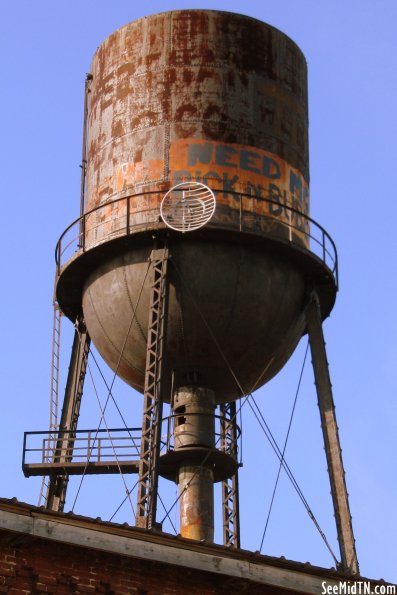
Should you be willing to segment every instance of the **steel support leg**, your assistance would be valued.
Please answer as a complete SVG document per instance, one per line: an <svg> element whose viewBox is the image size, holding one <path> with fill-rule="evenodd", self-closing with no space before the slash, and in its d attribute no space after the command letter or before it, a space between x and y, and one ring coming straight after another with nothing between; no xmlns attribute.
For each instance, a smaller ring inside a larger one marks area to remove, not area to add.
<svg viewBox="0 0 397 595"><path fill-rule="evenodd" d="M66 386L61 416L54 457L54 464L71 460L73 456L74 441L76 432L85 377L90 344L90 339L83 321L78 319L76 325ZM46 500L46 507L52 510L63 511L66 495L68 480L68 476L62 475L54 475L49 478L48 490Z"/></svg>
<svg viewBox="0 0 397 595"><path fill-rule="evenodd" d="M166 324L168 288L167 274L168 258L168 248L152 250L151 258L153 277L149 318L144 393L144 402L139 475L136 525L150 530L156 523L156 519L158 484L158 463L160 451L162 411L163 406L162 383L162 377Z"/></svg>
<svg viewBox="0 0 397 595"><path fill-rule="evenodd" d="M336 417L325 347L318 296L314 291L306 311L306 317L316 386L328 468L341 558L341 570L354 574L358 574L359 570L357 558L347 491Z"/></svg>
<svg viewBox="0 0 397 595"><path fill-rule="evenodd" d="M223 542L226 547L240 548L239 498L238 475L238 468L233 476L222 481L222 497L223 519ZM237 460L238 452L238 436L236 418L236 403L232 402L220 405L221 423L221 449L231 455Z"/></svg>

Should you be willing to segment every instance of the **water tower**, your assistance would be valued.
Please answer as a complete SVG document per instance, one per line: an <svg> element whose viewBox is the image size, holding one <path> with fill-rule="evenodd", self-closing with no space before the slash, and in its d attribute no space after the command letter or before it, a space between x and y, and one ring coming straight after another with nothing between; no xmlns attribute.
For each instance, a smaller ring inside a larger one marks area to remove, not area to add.
<svg viewBox="0 0 397 595"><path fill-rule="evenodd" d="M47 507L63 510L69 474L79 473L113 473L122 465L125 471L138 473L137 525L149 529L155 528L159 474L180 486L180 534L191 539L213 540L213 484L223 482L224 544L239 547L236 401L267 382L284 366L304 333L309 334L341 554L341 568L356 573L358 569L321 324L333 307L337 290L337 259L334 244L324 229L309 217L307 74L305 58L294 42L275 28L249 17L211 10L183 10L158 14L128 24L110 35L97 50L86 82L80 217L66 229L58 244L55 296L54 355L56 364L60 314L67 315L76 328L61 419L53 419L45 456L39 465L24 463L25 474L48 474ZM112 370L143 395L143 419L139 452L134 460L77 461L75 449L80 437L77 424L91 339ZM170 403L172 412L164 445L163 403Z"/></svg>

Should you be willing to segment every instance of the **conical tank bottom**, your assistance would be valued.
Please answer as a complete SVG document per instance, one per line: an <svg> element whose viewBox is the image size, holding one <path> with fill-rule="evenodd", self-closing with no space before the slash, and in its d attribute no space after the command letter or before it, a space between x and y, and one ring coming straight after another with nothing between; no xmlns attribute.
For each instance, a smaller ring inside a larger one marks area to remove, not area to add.
<svg viewBox="0 0 397 595"><path fill-rule="evenodd" d="M164 399L170 401L171 389L191 382L214 390L217 402L230 401L264 384L285 364L304 331L303 303L304 299L304 281L296 267L274 254L255 247L229 243L186 241L182 240L170 244L168 317L166 335L164 386ZM83 293L83 309L88 331L97 348L110 367L129 384L142 393L144 384L150 299L152 276L147 264L152 248L148 246L126 252L99 265L86 282Z"/></svg>

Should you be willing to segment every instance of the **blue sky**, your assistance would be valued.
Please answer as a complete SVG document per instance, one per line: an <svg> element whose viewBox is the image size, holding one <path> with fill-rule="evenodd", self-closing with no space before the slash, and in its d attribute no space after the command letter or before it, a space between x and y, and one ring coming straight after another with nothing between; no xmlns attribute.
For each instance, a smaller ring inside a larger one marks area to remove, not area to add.
<svg viewBox="0 0 397 595"><path fill-rule="evenodd" d="M78 216L84 78L96 47L114 30L128 21L161 11L184 8L211 8L239 12L258 18L282 30L300 46L308 61L312 216L328 230L337 244L340 262L340 290L334 310L324 325L360 567L363 575L397 582L396 448L397 423L396 336L396 187L397 4L392 0L322 0L308 0L188 2L157 0L146 4L123 0L13 1L0 5L1 29L0 39L2 139L1 155L3 220L1 238L2 258L1 326L3 353L1 360L2 410L0 417L0 495L36 504L41 480L24 478L20 469L23 430L45 430L48 423L54 248L61 231ZM311 367L307 364L286 456L304 493L335 551L337 547ZM278 464L247 406L243 407L243 468L240 481L244 548L258 551ZM333 562L287 479L282 476L262 552L329 567ZM284 438L305 348L305 338L281 375L257 392L256 399L281 445ZM117 476L99 483L87 480L76 503L75 512L108 518L123 498L123 485ZM120 402L136 424L140 424L141 398L119 383ZM82 415L81 428L100 416L95 404L88 396ZM66 322L64 335L65 355L63 366L67 368L71 334ZM123 508L116 520L133 522L129 508ZM76 486L72 484L66 510L72 507ZM176 488L166 486L171 502Z"/></svg>

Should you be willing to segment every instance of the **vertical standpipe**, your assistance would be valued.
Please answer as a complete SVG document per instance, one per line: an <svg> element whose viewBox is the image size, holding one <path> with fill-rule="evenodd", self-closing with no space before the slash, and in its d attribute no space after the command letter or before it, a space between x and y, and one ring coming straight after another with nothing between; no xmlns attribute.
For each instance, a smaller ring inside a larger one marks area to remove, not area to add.
<svg viewBox="0 0 397 595"><path fill-rule="evenodd" d="M176 392L174 403L175 424L174 429L174 441L175 451L184 453L183 462L180 466L177 473L180 495L180 533L184 537L201 541L213 542L214 532L214 496L213 492L214 476L206 451L211 452L215 445L215 420L214 416L215 402L215 396L213 391L205 388L190 386L181 388ZM201 450L201 457L196 457Z"/></svg>

